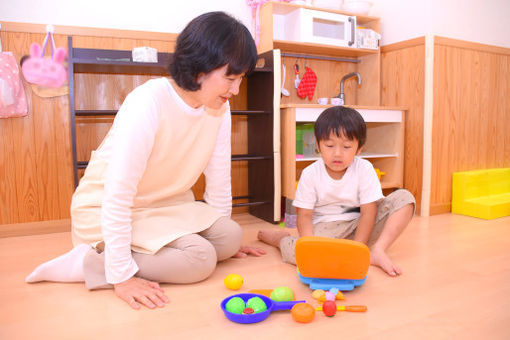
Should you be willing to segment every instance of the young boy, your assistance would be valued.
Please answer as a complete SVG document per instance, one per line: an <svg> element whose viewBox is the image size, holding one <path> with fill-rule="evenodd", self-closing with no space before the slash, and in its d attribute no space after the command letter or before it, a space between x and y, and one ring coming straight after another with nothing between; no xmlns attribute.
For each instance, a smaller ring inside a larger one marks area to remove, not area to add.
<svg viewBox="0 0 510 340"><path fill-rule="evenodd" d="M293 205L298 208L297 227L300 237L310 235L350 239L368 244L371 252L371 264L380 267L391 276L397 276L402 273L401 269L393 263L386 253L387 248L392 244L405 228L414 214L415 200L411 193L403 189L395 191L384 198L376 172L370 162L357 156L361 151L366 139L366 126L364 120L356 110L340 106L325 109L315 123L315 135L321 158L304 169L298 184ZM286 231L276 231L264 230L259 232L258 237L261 241L280 248L284 262L295 264L295 244L298 238L291 236Z"/></svg>

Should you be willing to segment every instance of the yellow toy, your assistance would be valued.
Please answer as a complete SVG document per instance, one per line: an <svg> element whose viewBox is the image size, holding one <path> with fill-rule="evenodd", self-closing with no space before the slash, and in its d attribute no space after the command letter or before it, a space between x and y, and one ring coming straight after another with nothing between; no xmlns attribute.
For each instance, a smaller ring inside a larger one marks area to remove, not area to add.
<svg viewBox="0 0 510 340"><path fill-rule="evenodd" d="M500 169L492 169L458 172L453 173L452 190L452 212L465 215L486 219L492 219L510 215L510 168L502 168Z"/></svg>

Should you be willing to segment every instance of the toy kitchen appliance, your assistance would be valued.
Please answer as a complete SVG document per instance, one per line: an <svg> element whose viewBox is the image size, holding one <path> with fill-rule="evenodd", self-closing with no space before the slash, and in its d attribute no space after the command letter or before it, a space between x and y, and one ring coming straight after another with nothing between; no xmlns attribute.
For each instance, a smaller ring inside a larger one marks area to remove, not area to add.
<svg viewBox="0 0 510 340"><path fill-rule="evenodd" d="M319 11L305 8L297 8L293 10L285 13L273 13L273 38L276 40L284 40L347 47L355 47L356 37L356 17L344 15L337 13L323 11Z"/></svg>

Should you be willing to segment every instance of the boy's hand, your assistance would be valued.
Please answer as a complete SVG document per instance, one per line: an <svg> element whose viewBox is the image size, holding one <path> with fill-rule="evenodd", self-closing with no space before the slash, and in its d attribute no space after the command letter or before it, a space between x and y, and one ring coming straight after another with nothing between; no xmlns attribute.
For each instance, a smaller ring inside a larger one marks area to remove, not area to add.
<svg viewBox="0 0 510 340"><path fill-rule="evenodd" d="M253 255L258 257L266 254L266 252L262 249L258 247L246 246L241 246L239 250L233 257L236 258L243 258L248 256L249 255Z"/></svg>

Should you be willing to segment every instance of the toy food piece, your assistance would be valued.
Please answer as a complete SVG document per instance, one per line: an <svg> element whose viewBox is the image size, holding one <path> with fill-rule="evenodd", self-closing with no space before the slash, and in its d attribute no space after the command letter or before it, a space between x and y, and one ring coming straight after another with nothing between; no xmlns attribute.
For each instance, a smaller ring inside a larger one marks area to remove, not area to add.
<svg viewBox="0 0 510 340"><path fill-rule="evenodd" d="M229 289L234 290L238 290L243 284L243 279L240 275L236 274L230 274L225 277L224 282L225 286Z"/></svg>
<svg viewBox="0 0 510 340"><path fill-rule="evenodd" d="M243 310L243 314L252 314L254 313L254 309L250 308L246 308Z"/></svg>
<svg viewBox="0 0 510 340"><path fill-rule="evenodd" d="M239 297L233 297L226 303L225 308L228 311L232 313L238 314L242 314L244 309L245 309L245 303L243 299Z"/></svg>
<svg viewBox="0 0 510 340"><path fill-rule="evenodd" d="M326 300L323 305L322 308L323 312L326 316L331 317L335 315L337 310L337 307L335 302L334 301Z"/></svg>
<svg viewBox="0 0 510 340"><path fill-rule="evenodd" d="M273 290L271 289L252 289L248 291L250 293L263 295L268 297L269 299Z"/></svg>
<svg viewBox="0 0 510 340"><path fill-rule="evenodd" d="M336 297L336 294L334 294L331 292L325 292L325 299L331 301L335 301Z"/></svg>
<svg viewBox="0 0 510 340"><path fill-rule="evenodd" d="M284 287L278 287L274 289L270 296L271 299L275 301L293 301L294 299L294 294L292 290L288 287L282 286Z"/></svg>
<svg viewBox="0 0 510 340"><path fill-rule="evenodd" d="M345 300L345 297L341 291L338 291L336 294L336 300Z"/></svg>
<svg viewBox="0 0 510 340"><path fill-rule="evenodd" d="M259 313L267 310L267 307L265 303L261 298L257 297L253 297L249 299L246 304L246 307L249 308L253 309L254 313Z"/></svg>
<svg viewBox="0 0 510 340"><path fill-rule="evenodd" d="M366 312L367 310L367 306L363 305L350 305L348 306L337 306L337 311L360 312ZM323 311L323 307L321 306L315 308L318 311Z"/></svg>
<svg viewBox="0 0 510 340"><path fill-rule="evenodd" d="M312 291L312 297L317 300L321 299L320 298L325 296L325 294L324 290L320 289L319 289Z"/></svg>
<svg viewBox="0 0 510 340"><path fill-rule="evenodd" d="M291 308L291 313L295 321L303 323L308 323L312 321L314 319L315 313L314 307L307 303L299 303L295 305Z"/></svg>

